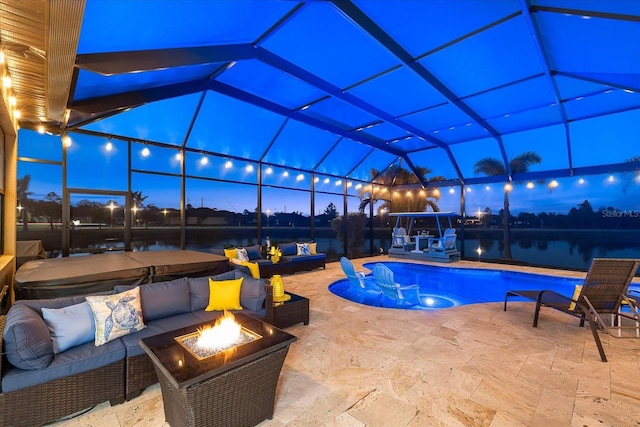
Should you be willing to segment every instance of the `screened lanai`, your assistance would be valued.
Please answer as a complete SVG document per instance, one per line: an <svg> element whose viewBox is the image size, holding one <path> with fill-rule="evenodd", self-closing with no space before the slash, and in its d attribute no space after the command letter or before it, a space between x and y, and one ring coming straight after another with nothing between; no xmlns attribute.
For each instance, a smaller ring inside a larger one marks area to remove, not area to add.
<svg viewBox="0 0 640 427"><path fill-rule="evenodd" d="M496 260L583 269L594 255L638 256L640 133L640 65L634 48L640 36L640 6L633 0L571 2L566 0L342 1L195 0L191 1L93 0L68 2L15 0L0 3L0 39L4 60L6 115L19 129L14 163L16 194L6 192L8 215L18 240L43 240L49 256L113 250L151 250L172 247L206 251L211 248L277 241L316 240L330 258L385 253L391 242L390 212L413 210L456 211L463 258ZM339 236L334 219L346 218L358 232ZM415 227L429 229L435 224L422 223Z"/></svg>

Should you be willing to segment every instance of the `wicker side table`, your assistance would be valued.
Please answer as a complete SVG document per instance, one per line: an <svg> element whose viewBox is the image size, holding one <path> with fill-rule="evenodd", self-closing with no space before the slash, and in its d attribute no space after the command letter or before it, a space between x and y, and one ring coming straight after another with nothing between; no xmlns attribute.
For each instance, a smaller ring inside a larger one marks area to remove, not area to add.
<svg viewBox="0 0 640 427"><path fill-rule="evenodd" d="M274 318L272 324L279 328L285 328L300 323L307 325L309 324L309 299L292 293L286 292L292 296L290 300L283 302L274 302L273 313Z"/></svg>

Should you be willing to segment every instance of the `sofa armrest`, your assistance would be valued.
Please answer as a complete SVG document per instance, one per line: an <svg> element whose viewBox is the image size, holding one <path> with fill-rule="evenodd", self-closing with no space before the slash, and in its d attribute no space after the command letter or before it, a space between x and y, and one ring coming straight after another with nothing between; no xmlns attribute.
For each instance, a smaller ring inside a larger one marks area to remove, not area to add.
<svg viewBox="0 0 640 427"><path fill-rule="evenodd" d="M264 302L265 310L265 317L264 321L271 324L273 323L274 316L273 299L273 292L272 287L269 280L265 280L265 285L266 297Z"/></svg>

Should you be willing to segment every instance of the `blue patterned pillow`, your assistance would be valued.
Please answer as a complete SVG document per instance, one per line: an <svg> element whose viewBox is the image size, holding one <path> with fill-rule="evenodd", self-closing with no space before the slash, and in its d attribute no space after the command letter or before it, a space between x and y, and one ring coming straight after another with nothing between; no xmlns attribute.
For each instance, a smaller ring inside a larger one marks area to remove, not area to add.
<svg viewBox="0 0 640 427"><path fill-rule="evenodd" d="M309 246L309 244L307 243L296 243L297 248L297 252L296 255L310 255Z"/></svg>
<svg viewBox="0 0 640 427"><path fill-rule="evenodd" d="M95 322L95 346L102 345L116 338L136 332L144 328L139 287L135 287L134 289L113 295L101 296L87 296L86 299L90 306L94 316Z"/></svg>

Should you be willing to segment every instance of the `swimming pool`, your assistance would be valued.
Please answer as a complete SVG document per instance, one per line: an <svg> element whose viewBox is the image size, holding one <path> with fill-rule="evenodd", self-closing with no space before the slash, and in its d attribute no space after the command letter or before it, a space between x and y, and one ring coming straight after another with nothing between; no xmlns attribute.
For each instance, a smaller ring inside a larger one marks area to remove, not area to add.
<svg viewBox="0 0 640 427"><path fill-rule="evenodd" d="M419 284L420 305L398 307L392 299L381 296L375 285L368 286L364 290L360 287L351 285L348 279L344 278L329 285L330 292L343 298L366 305L393 308L420 310L440 309L469 304L504 301L505 292L510 289L526 290L549 289L569 296L573 294L574 286L581 283L581 279L501 270L466 268L397 262L381 262L393 271L396 282L402 285ZM371 270L376 263L364 263L364 267ZM640 293L640 286L632 284L630 288Z"/></svg>

